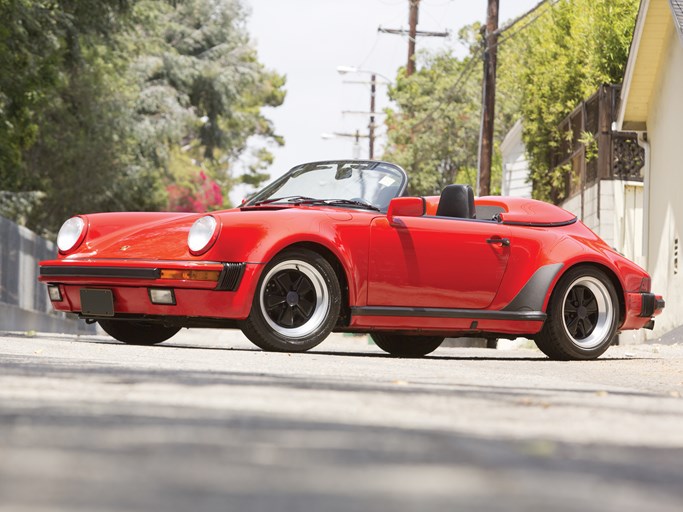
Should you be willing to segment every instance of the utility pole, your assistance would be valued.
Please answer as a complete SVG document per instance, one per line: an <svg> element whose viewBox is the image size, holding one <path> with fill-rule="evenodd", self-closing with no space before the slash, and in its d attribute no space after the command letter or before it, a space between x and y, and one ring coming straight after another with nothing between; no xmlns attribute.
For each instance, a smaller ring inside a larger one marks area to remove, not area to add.
<svg viewBox="0 0 683 512"><path fill-rule="evenodd" d="M406 76L412 75L415 71L415 57L416 40L417 36L440 37L448 37L449 31L439 32L419 31L417 28L419 13L419 4L420 0L409 0L409 30L397 29L389 29L378 27L378 32L399 35L408 35L408 57L406 69Z"/></svg>
<svg viewBox="0 0 683 512"><path fill-rule="evenodd" d="M488 0L487 21L483 31L485 43L484 62L484 70L482 104L481 130L480 135L478 178L477 183L478 195L484 196L490 194L491 182L491 170L493 143L495 104L497 56L499 0Z"/></svg>
<svg viewBox="0 0 683 512"><path fill-rule="evenodd" d="M415 70L415 62L414 58L416 42L416 34L419 10L419 0L410 0L409 21L409 30L408 53L408 58L406 72L406 76L409 76L413 74Z"/></svg>
<svg viewBox="0 0 683 512"><path fill-rule="evenodd" d="M370 107L369 136L369 158L370 160L374 159L374 152L375 136L374 132L375 128L375 106L376 84L376 76L373 72L371 75L371 88Z"/></svg>

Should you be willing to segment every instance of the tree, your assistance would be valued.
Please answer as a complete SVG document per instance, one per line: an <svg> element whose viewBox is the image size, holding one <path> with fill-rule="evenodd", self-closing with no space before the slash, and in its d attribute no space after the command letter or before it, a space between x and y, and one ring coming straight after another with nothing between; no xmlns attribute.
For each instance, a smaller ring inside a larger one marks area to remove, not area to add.
<svg viewBox="0 0 683 512"><path fill-rule="evenodd" d="M524 118L524 138L530 162L535 198L561 200L558 185L564 183L560 170L548 173L550 158L563 136L557 129L559 122L570 113L580 101L588 97L603 83L621 83L638 7L638 0L561 0L555 4L542 7L535 15L502 33L499 39L497 98L492 176L493 193L500 190L501 158L498 146L517 118ZM470 50L466 57L457 57L448 52L421 53L418 71L409 78L400 70L394 87L389 89L398 109L389 109L387 118L388 144L384 157L403 165L411 176L410 192L421 194L435 194L446 184L455 182L475 184L479 134L481 99L481 42L477 24L460 30L460 40Z"/></svg>
<svg viewBox="0 0 683 512"><path fill-rule="evenodd" d="M559 201L563 198L558 186L563 182L562 170L548 171L552 154L559 145L563 136L557 129L558 124L584 99L592 95L601 84L621 83L639 4L639 0L563 0L554 6L545 8L546 12L519 36L524 48L514 59L506 59L502 65L503 72L517 77L522 89L521 113L524 120L524 139L530 161L534 196L539 199Z"/></svg>
<svg viewBox="0 0 683 512"><path fill-rule="evenodd" d="M250 138L256 136L276 144L283 144L282 138L277 136L271 122L260 112L263 106L280 106L284 100L284 78L260 65L244 28L245 14L238 1L192 0L175 6L148 0L139 3L134 12L135 28L128 40L136 55L131 65L132 77L140 90L134 100L135 138L139 143L139 164L160 167L166 171L171 182L181 181L190 191L201 182L197 178L200 172L207 173L225 188L229 188L234 179L229 170L247 149ZM267 148L259 147L254 151L255 161L246 178L254 187L267 176L252 171L271 158Z"/></svg>
<svg viewBox="0 0 683 512"><path fill-rule="evenodd" d="M476 186L481 100L481 39L479 35L480 26L476 24L462 28L459 34L460 42L470 49L466 57L457 57L450 51L420 53L418 70L408 78L403 69L399 71L395 85L389 88L390 98L397 103L398 110L387 109L387 123L388 143L384 158L395 162L404 167L410 176L409 193L422 195L439 194L443 187L452 183L465 183ZM496 135L499 140L514 122L514 116L510 116L510 108L497 108L496 119ZM493 190L499 190L501 172L499 156L494 156ZM513 95L503 89L498 95Z"/></svg>
<svg viewBox="0 0 683 512"><path fill-rule="evenodd" d="M47 180L46 171L33 165L30 154L44 133L43 126L51 121L47 111L59 101L60 91L64 91L71 77L76 76L81 68L83 44L108 35L115 31L119 21L129 11L129 3L121 0L46 1L36 0L5 0L0 3L0 18L4 21L0 27L0 188L3 192L0 202L0 213L9 214L18 220L25 220L39 201L49 198L49 194L42 188Z"/></svg>
<svg viewBox="0 0 683 512"><path fill-rule="evenodd" d="M74 213L122 210L152 210L179 205L168 193L186 187L189 196L198 197L210 181L223 188L218 205L216 193L203 207L221 207L234 178L230 167L247 151L254 136L267 142L256 147L249 179L257 185L262 162L271 158L266 145L283 143L261 111L262 106L279 106L284 99L284 77L264 69L250 43L245 26L245 13L239 0L187 0L179 2L108 0L6 0L0 6L0 133L0 212L44 234L54 235L63 220Z"/></svg>

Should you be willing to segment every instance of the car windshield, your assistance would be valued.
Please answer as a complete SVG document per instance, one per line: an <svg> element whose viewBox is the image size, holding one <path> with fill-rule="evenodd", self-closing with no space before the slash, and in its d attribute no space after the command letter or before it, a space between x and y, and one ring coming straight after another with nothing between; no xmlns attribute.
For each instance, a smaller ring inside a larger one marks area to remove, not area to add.
<svg viewBox="0 0 683 512"><path fill-rule="evenodd" d="M398 166L383 162L350 160L352 161L330 161L305 164L295 167L252 197L244 206L256 206L266 203L322 203L350 207L386 211L391 200L404 192L407 180L405 172Z"/></svg>

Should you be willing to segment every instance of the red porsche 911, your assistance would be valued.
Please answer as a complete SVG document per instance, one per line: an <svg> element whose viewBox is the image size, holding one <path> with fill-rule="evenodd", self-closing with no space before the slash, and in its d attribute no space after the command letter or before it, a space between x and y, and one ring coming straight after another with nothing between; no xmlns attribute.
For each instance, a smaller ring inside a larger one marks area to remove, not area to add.
<svg viewBox="0 0 683 512"><path fill-rule="evenodd" d="M609 347L617 331L652 327L665 302L650 291L650 275L612 249L572 214L555 206L530 199L474 196L470 186L450 185L435 197L404 197L407 174L397 165L375 161L346 160L309 163L297 166L237 208L205 214L171 213L102 213L75 216L64 223L58 235L59 254L56 260L41 262L39 279L46 284L56 310L75 313L88 322L97 322L112 337L130 344L155 344L167 340L184 327L240 328L255 345L265 350L299 352L317 346L332 332L370 333L379 347L394 356L417 357L433 352L446 337L533 338L541 350L553 360L595 359Z"/></svg>

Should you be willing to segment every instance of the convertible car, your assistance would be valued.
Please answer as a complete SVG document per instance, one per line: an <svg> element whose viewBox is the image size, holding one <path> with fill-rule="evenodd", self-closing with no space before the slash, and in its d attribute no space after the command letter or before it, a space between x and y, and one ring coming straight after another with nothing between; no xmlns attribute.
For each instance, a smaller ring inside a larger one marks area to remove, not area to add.
<svg viewBox="0 0 683 512"><path fill-rule="evenodd" d="M205 214L171 213L102 213L75 216L64 223L58 235L58 258L41 262L39 280L47 284L50 298L56 310L75 313L88 322L97 322L112 337L130 344L155 344L167 340L184 327L239 328L256 345L264 350L298 352L317 346L332 332L369 333L380 348L394 356L419 357L434 351L446 337L533 338L541 350L553 360L592 359L604 353L619 330L651 328L665 304L661 296L651 293L649 274L610 248L570 212L536 200L504 197L474 197L470 186L450 185L435 197L404 197L408 178L401 168L386 162L347 160L309 163L297 166L236 208Z"/></svg>

